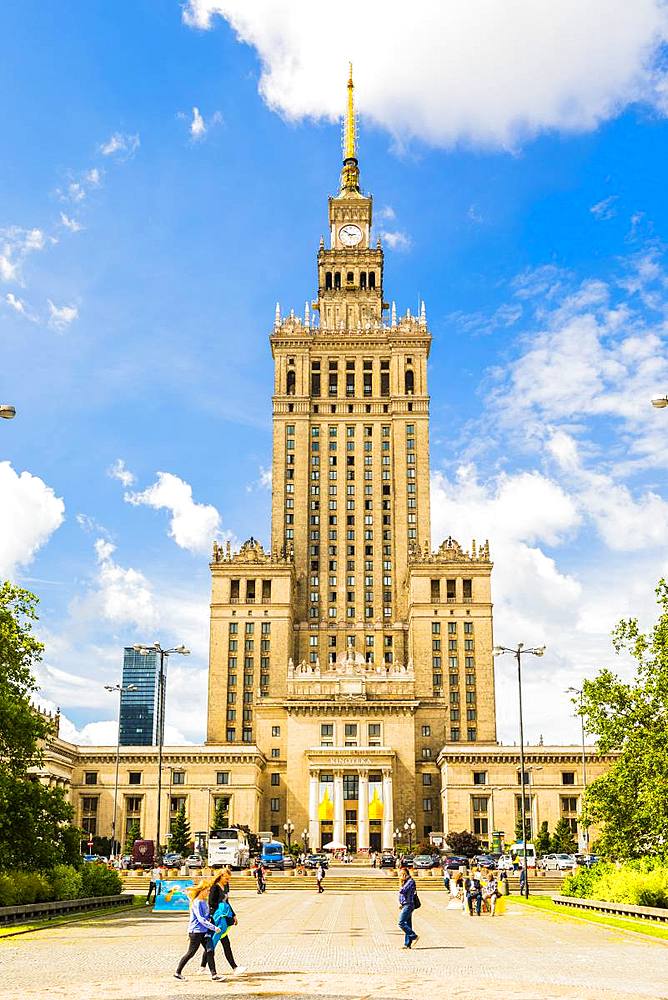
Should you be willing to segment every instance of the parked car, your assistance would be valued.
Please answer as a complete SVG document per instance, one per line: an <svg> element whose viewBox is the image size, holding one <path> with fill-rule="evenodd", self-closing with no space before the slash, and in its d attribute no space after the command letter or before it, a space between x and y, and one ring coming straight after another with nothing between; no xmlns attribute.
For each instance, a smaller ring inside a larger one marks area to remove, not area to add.
<svg viewBox="0 0 668 1000"><path fill-rule="evenodd" d="M417 855L414 860L414 867L417 869L431 869L433 866L433 860L431 855Z"/></svg>
<svg viewBox="0 0 668 1000"><path fill-rule="evenodd" d="M396 858L394 854L390 851L384 851L381 855L379 865L380 868L396 868Z"/></svg>
<svg viewBox="0 0 668 1000"><path fill-rule="evenodd" d="M410 868L414 866L414 856L411 854L402 855L399 859L399 867Z"/></svg>
<svg viewBox="0 0 668 1000"><path fill-rule="evenodd" d="M575 867L575 859L574 855L563 853L547 854L545 861L545 870L569 870Z"/></svg>
<svg viewBox="0 0 668 1000"><path fill-rule="evenodd" d="M295 868L296 864L294 857L290 854L286 853L283 858L283 866L284 870L287 869L291 869Z"/></svg>
<svg viewBox="0 0 668 1000"><path fill-rule="evenodd" d="M449 855L444 858L443 864L446 869L451 870L457 870L460 868L467 868L469 865L469 860L466 856Z"/></svg>
<svg viewBox="0 0 668 1000"><path fill-rule="evenodd" d="M601 861L601 857L593 854L583 855L583 861L579 862L578 863L585 867L591 867Z"/></svg>
<svg viewBox="0 0 668 1000"><path fill-rule="evenodd" d="M84 863L103 863L105 859L103 859L100 855L96 854L85 854L83 858Z"/></svg>
<svg viewBox="0 0 668 1000"><path fill-rule="evenodd" d="M185 862L187 869L195 869L203 867L203 860L201 855L194 853L187 858Z"/></svg>
<svg viewBox="0 0 668 1000"><path fill-rule="evenodd" d="M329 857L323 853L314 853L307 856L304 863L306 868L311 869L316 869L320 863L324 867L326 870L329 866Z"/></svg>
<svg viewBox="0 0 668 1000"><path fill-rule="evenodd" d="M514 870L514 862L512 858L509 854L504 854L497 860L497 867L499 871L506 871L506 872Z"/></svg>
<svg viewBox="0 0 668 1000"><path fill-rule="evenodd" d="M477 856L472 860L481 868L496 869L497 865L495 858L487 854L482 854Z"/></svg>
<svg viewBox="0 0 668 1000"><path fill-rule="evenodd" d="M180 867L183 863L183 857L179 853L173 852L167 852L163 858L163 863L166 867L173 868Z"/></svg>

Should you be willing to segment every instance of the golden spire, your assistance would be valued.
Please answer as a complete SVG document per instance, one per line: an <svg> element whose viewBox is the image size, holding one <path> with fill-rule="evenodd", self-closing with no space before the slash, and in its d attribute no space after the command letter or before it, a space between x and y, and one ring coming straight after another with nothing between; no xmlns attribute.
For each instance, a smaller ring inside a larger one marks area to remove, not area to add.
<svg viewBox="0 0 668 1000"><path fill-rule="evenodd" d="M359 171L356 146L356 124L354 108L354 89L352 63L350 63L349 77L347 87L348 91L347 100L347 110L344 124L343 151L343 165L341 179L341 191L360 192Z"/></svg>
<svg viewBox="0 0 668 1000"><path fill-rule="evenodd" d="M350 65L348 84L347 114L345 126L344 149L344 160L356 158L356 135L354 109L354 88L352 68L352 62Z"/></svg>

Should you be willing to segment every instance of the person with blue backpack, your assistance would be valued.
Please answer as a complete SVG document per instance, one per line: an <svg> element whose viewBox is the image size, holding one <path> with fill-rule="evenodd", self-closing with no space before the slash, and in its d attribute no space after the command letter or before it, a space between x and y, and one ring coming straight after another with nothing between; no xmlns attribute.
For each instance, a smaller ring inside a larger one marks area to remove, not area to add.
<svg viewBox="0 0 668 1000"><path fill-rule="evenodd" d="M226 959L235 975L240 975L246 972L246 967L236 965L229 938L229 929L238 923L237 917L229 902L228 898L223 898L212 915L213 921L218 929L208 936L206 946L212 954L220 941Z"/></svg>

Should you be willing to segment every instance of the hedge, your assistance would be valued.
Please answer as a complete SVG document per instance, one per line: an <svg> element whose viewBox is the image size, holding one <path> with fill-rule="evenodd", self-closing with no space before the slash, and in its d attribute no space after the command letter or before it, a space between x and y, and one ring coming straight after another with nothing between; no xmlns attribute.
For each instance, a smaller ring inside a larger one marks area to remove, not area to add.
<svg viewBox="0 0 668 1000"><path fill-rule="evenodd" d="M122 883L116 871L111 870L100 864L86 864L81 871L67 865L57 865L47 873L12 871L0 875L0 906L7 906L72 899L114 895L120 894L122 890Z"/></svg>
<svg viewBox="0 0 668 1000"><path fill-rule="evenodd" d="M562 895L576 898L593 899L616 903L664 908L668 908L668 865L649 859L618 864L602 862L589 869L584 869L566 878L561 891Z"/></svg>

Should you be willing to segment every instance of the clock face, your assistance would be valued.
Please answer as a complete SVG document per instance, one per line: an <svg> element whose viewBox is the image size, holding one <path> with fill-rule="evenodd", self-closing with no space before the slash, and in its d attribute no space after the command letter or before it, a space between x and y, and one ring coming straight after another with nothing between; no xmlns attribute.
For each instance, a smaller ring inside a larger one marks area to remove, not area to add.
<svg viewBox="0 0 668 1000"><path fill-rule="evenodd" d="M346 246L355 246L362 240L363 234L361 229L356 224L347 224L339 229L339 239L342 244Z"/></svg>

